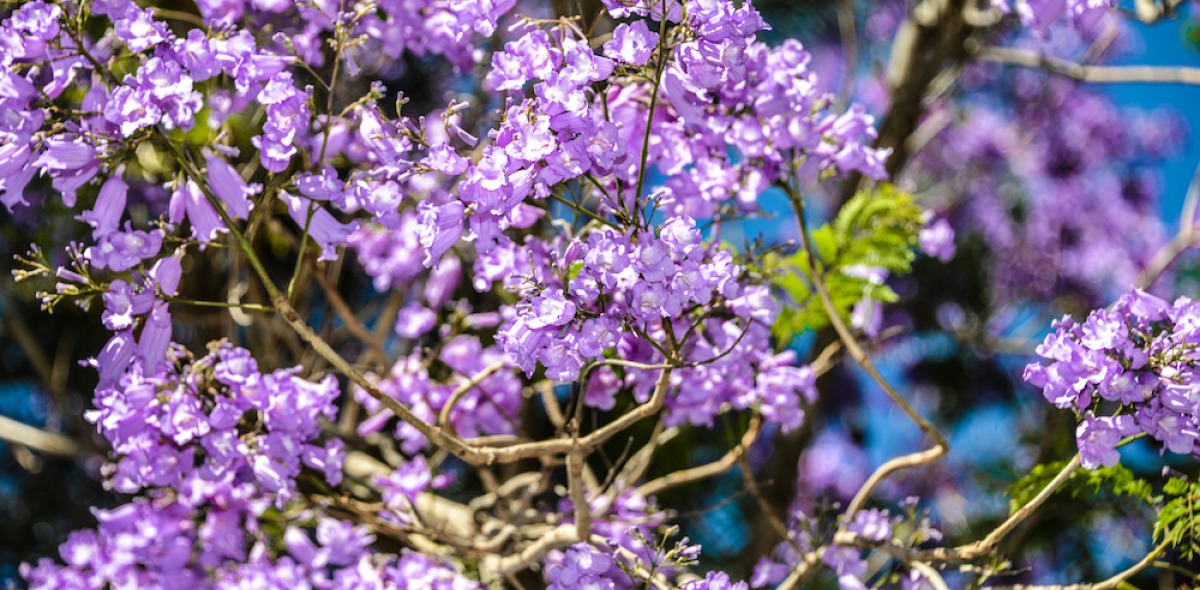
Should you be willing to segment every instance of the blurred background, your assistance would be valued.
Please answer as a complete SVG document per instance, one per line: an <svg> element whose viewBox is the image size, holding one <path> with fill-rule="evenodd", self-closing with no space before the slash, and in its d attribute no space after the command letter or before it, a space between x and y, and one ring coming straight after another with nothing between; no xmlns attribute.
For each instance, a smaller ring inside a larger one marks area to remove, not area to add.
<svg viewBox="0 0 1200 590"><path fill-rule="evenodd" d="M949 459L891 481L879 496L893 504L915 495L950 542L973 540L1008 513L1008 487L1038 463L1066 459L1074 452L1074 418L1049 406L1019 375L1054 318L1106 305L1133 285L1142 269L1175 232L1200 155L1192 130L1200 130L1200 86L1137 83L1083 84L1038 70L969 56L940 71L928 88L905 161L897 166L895 180L955 229L955 255L946 261L922 256L911 276L890 279L903 301L886 307L874 352L886 375L952 439ZM34 284L16 283L4 272L0 286L0 584L16 583L17 564L51 554L72 530L95 525L89 507L121 503L102 486L103 448L82 416L90 402L96 374L78 362L97 353L108 337L96 312L64 307L51 314L40 311ZM839 364L820 380L821 399L802 431L784 437L774 432L750 459L771 509L782 515L798 511L817 518L850 495L878 463L923 444L919 433L853 365ZM759 0L772 44L793 36L803 42L827 92L860 102L882 119L896 109L884 78L896 31L906 14L905 2ZM1152 518L1143 506L1117 498L1076 498L1060 494L1002 548L1023 570L1021 581L1049 582L1104 578L1146 555ZM998 26L972 41L1112 65L1200 65L1200 22L1186 3L1150 25L1117 15L1089 27L1033 33L1011 24ZM755 562L777 542L737 470L710 482L667 492L660 502L684 515L684 533L703 546L707 564L748 579ZM52 198L38 207L0 213L0 259L10 261L36 243L49 253L59 249L80 226ZM446 62L411 54L382 74L389 89L402 90L420 111L442 103L458 82ZM717 424L716 434L696 430L673 441L657 471L715 459L730 447L734 426ZM782 195L766 195L763 213L722 235L734 244L763 235L767 243L793 240L796 232ZM1164 297L1198 296L1200 261L1186 254L1151 289ZM1125 463L1140 473L1196 469L1137 442L1123 449ZM365 305L378 297L362 270L348 263L341 289L348 301ZM804 334L791 344L804 357L823 346L825 334ZM209 319L175 316L202 343ZM142 204L160 203L166 195L150 185L140 187ZM835 185L819 197L829 211L844 197ZM19 424L39 429L39 445L29 444ZM530 10L566 10L570 6L537 7ZM174 8L195 11L186 1Z"/></svg>

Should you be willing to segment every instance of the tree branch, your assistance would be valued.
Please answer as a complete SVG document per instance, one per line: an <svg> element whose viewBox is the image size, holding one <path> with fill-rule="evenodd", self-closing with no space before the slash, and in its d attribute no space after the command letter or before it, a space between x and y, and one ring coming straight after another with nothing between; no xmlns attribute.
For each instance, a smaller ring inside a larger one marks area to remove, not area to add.
<svg viewBox="0 0 1200 590"><path fill-rule="evenodd" d="M48 454L63 457L75 457L83 452L83 447L72 439L61 434L53 433L28 425L0 414L0 440L6 441Z"/></svg>
<svg viewBox="0 0 1200 590"><path fill-rule="evenodd" d="M978 52L978 57L983 60L1008 65L1042 69L1046 71L1080 81L1098 83L1135 83L1200 84L1200 68L1181 66L1106 66L1086 65L1029 50L999 47L986 47Z"/></svg>

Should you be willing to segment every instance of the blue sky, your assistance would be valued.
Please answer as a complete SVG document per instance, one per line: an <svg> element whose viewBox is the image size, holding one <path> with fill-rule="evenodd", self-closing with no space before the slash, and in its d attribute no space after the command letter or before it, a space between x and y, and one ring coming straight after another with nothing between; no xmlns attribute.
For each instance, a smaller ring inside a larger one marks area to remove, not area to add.
<svg viewBox="0 0 1200 590"><path fill-rule="evenodd" d="M1151 109L1169 106L1186 119L1190 129L1190 139L1183 152L1167 161L1164 167L1164 191L1161 208L1163 219L1174 225L1177 221L1184 198L1193 173L1200 160L1200 86L1180 84L1112 84L1102 87L1121 106ZM1151 25L1136 24L1134 28L1140 34L1142 46L1116 60L1115 64L1141 64L1163 66L1183 66L1200 67L1200 50L1188 43L1186 33L1190 18L1177 18Z"/></svg>

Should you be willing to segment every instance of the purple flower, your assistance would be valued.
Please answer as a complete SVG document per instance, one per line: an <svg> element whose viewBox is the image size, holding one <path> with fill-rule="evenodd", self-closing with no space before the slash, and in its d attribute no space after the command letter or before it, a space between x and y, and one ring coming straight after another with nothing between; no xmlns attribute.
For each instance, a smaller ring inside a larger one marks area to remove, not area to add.
<svg viewBox="0 0 1200 590"><path fill-rule="evenodd" d="M716 571L711 571L706 574L705 578L689 581L682 586L680 590L748 590L749 587L745 581L732 582L728 574L724 572Z"/></svg>
<svg viewBox="0 0 1200 590"><path fill-rule="evenodd" d="M654 49L657 45L659 40L657 33L651 32L644 21L638 20L630 24L620 23L613 32L613 38L606 43L603 48L606 55L615 60L628 65L637 66L645 65L649 60Z"/></svg>
<svg viewBox="0 0 1200 590"><path fill-rule="evenodd" d="M336 248L347 244L350 236L358 229L358 221L354 220L344 224L336 220L329 211L315 202L292 196L285 192L280 192L279 198L287 205L288 211L293 220L302 230L307 228L309 236L317 243L321 250L318 260L334 260L338 258Z"/></svg>
<svg viewBox="0 0 1200 590"><path fill-rule="evenodd" d="M165 303L159 303L145 319L142 331L139 337L136 354L138 359L150 370L155 370L158 364L166 362L166 354L172 333L171 316Z"/></svg>
<svg viewBox="0 0 1200 590"><path fill-rule="evenodd" d="M456 257L444 257L437 266L430 272L423 291L423 296L430 307L435 308L442 306L452 297L459 283L462 271L461 262Z"/></svg>
<svg viewBox="0 0 1200 590"><path fill-rule="evenodd" d="M146 92L129 86L120 86L113 91L104 110L105 119L117 126L122 136L131 137L137 130L156 124L162 116L162 112L157 102Z"/></svg>
<svg viewBox="0 0 1200 590"><path fill-rule="evenodd" d="M181 222L186 217L191 226L191 236L204 244L216 239L218 234L228 232L228 229L211 203L203 193L201 188L190 179L181 184L172 194L169 207L169 219L175 223Z"/></svg>
<svg viewBox="0 0 1200 590"><path fill-rule="evenodd" d="M464 206L460 201L452 201L439 205L435 205L425 201L419 206L420 238L421 245L425 250L426 254L423 262L426 267L434 267L446 251L461 239L463 232Z"/></svg>
<svg viewBox="0 0 1200 590"><path fill-rule="evenodd" d="M613 568L614 562L611 554L598 551L585 543L576 543L565 551L560 563L550 565L545 569L547 581L549 582L548 590L566 590L578 588L584 588L600 590L610 590L614 588L613 582L607 575Z"/></svg>
<svg viewBox="0 0 1200 590"><path fill-rule="evenodd" d="M1079 451L1082 456L1082 465L1086 468L1093 469L1100 466L1112 466L1119 462L1120 456L1116 449L1117 445L1124 435L1132 434L1134 428L1132 416L1105 417L1099 418L1088 416L1083 419L1078 426L1076 435Z"/></svg>
<svg viewBox="0 0 1200 590"><path fill-rule="evenodd" d="M873 509L856 512L854 520L847 526L847 530L855 533L868 540L876 542L884 542L891 538L893 530L891 520L887 512Z"/></svg>
<svg viewBox="0 0 1200 590"><path fill-rule="evenodd" d="M186 68L193 81L200 82L215 76L221 72L220 64L216 59L208 38L201 29L190 29L185 39L177 39L173 48L176 61Z"/></svg>
<svg viewBox="0 0 1200 590"><path fill-rule="evenodd" d="M48 5L40 0L23 5L9 16L5 24L14 33L20 37L21 43L9 45L5 49L14 52L13 58L32 60L41 57L46 51L48 43L59 36L59 19L62 14L61 7L54 5Z"/></svg>
<svg viewBox="0 0 1200 590"><path fill-rule="evenodd" d="M73 207L75 203L75 194L77 189L91 180L99 170L99 162L97 149L80 138L58 135L47 139L44 144L44 150L33 165L52 178L54 188L61 192L65 204L69 207Z"/></svg>
<svg viewBox="0 0 1200 590"><path fill-rule="evenodd" d="M117 37L124 41L133 52L141 52L166 41L171 37L165 23L153 19L153 12L148 9L139 9L131 5L121 16L114 15L114 26Z"/></svg>
<svg viewBox="0 0 1200 590"><path fill-rule="evenodd" d="M945 218L941 218L920 231L919 238L920 247L925 254L937 259L943 263L948 262L954 257L956 249L954 240L955 234L953 229Z"/></svg>
<svg viewBox="0 0 1200 590"><path fill-rule="evenodd" d="M393 508L398 509L406 507L404 503L399 501L403 497L408 503L415 506L419 494L427 490L432 480L430 471L423 457L418 457L401 465L389 476L377 478L376 482L382 490L384 503Z"/></svg>
<svg viewBox="0 0 1200 590"><path fill-rule="evenodd" d="M94 207L80 215L79 219L93 228L93 237L98 238L116 231L125 209L128 187L122 178L123 169L117 171L101 188Z"/></svg>
<svg viewBox="0 0 1200 590"><path fill-rule="evenodd" d="M454 149L448 144L439 144L430 148L429 154L422 162L431 169L447 175L454 176L463 173L467 168L470 161L458 155Z"/></svg>
<svg viewBox="0 0 1200 590"><path fill-rule="evenodd" d="M236 219L243 219L247 218L252 207L251 201L249 197L260 192L261 186L254 184L247 184L229 163L210 153L206 155L207 169L207 182L213 193L225 206L230 216Z"/></svg>
<svg viewBox="0 0 1200 590"><path fill-rule="evenodd" d="M295 88L291 74L287 72L281 72L273 77L258 95L258 101L266 107L267 119L261 136L252 138L252 144L260 150L260 158L265 169L277 173L282 172L287 169L291 159L297 152L295 145L298 137L307 132L310 115L307 105L308 94L301 92Z"/></svg>
<svg viewBox="0 0 1200 590"><path fill-rule="evenodd" d="M120 376L133 358L134 352L134 342L132 330L127 330L115 333L96 358L91 361L91 365L100 371L98 389L104 388L113 384Z"/></svg>
<svg viewBox="0 0 1200 590"><path fill-rule="evenodd" d="M32 153L28 145L19 145L15 143L0 145L0 202L11 212L19 205L26 205L30 204L24 199L24 189L33 178L36 171L35 167L29 164Z"/></svg>
<svg viewBox="0 0 1200 590"><path fill-rule="evenodd" d="M121 272L133 268L145 260L156 256L161 248L164 232L158 229L147 232L136 230L130 230L127 225L126 230L113 232L100 237L95 246L87 248L84 256L97 268Z"/></svg>
<svg viewBox="0 0 1200 590"><path fill-rule="evenodd" d="M396 334L404 338L415 339L426 333L435 327L437 318L436 314L431 310L419 305L410 305L401 309L397 315L395 330Z"/></svg>
<svg viewBox="0 0 1200 590"><path fill-rule="evenodd" d="M553 290L540 297L535 298L532 303L532 316L527 320L530 328L537 329L554 326L562 326L574 318L576 311L574 303L565 299L560 291Z"/></svg>

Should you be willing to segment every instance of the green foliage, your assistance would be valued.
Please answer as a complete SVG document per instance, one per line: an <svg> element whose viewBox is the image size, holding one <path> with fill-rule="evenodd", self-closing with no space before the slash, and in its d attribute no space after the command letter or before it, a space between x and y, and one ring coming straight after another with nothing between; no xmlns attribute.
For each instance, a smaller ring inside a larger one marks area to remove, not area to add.
<svg viewBox="0 0 1200 590"><path fill-rule="evenodd" d="M1157 516L1153 530L1153 536L1156 543L1166 542L1180 552L1184 559L1190 560L1200 555L1200 483L1183 478L1169 478L1157 493L1152 483L1139 477L1127 468L1119 464L1111 467L1078 470L1062 484L1059 492L1077 497L1087 490L1094 494L1106 491L1117 496L1135 499L1156 510ZM1009 490L1011 498L1010 511L1014 512L1030 502L1065 467L1065 461L1036 465L1030 473L1014 484Z"/></svg>
<svg viewBox="0 0 1200 590"><path fill-rule="evenodd" d="M1200 483L1180 478L1174 478L1167 481L1163 490L1169 498L1159 511L1154 527L1153 534L1156 542L1167 541L1173 547L1180 551L1184 559L1189 560L1200 554L1200 514L1197 510L1197 504L1200 500Z"/></svg>
<svg viewBox="0 0 1200 590"><path fill-rule="evenodd" d="M1059 489L1075 498L1089 490L1094 494L1107 490L1118 496L1133 498L1140 500L1148 505L1154 505L1160 499L1154 495L1153 486L1122 465L1118 464L1110 467L1076 470ZM1036 465L1030 473L1019 480L1010 487L1010 512L1014 512L1030 502L1066 466L1066 460Z"/></svg>
<svg viewBox="0 0 1200 590"><path fill-rule="evenodd" d="M923 211L912 195L884 182L867 191L861 191L845 204L831 223L824 224L810 233L822 279L838 312L846 319L855 304L862 299L891 303L897 301L897 295L888 287L845 272L848 267L880 267L894 274L904 274L910 271L923 219ZM789 257L770 256L763 262L769 271L774 271L774 285L791 299L792 305L786 305L772 329L776 340L785 346L794 335L808 329L820 329L828 324L828 316L813 290L809 261L803 250Z"/></svg>

